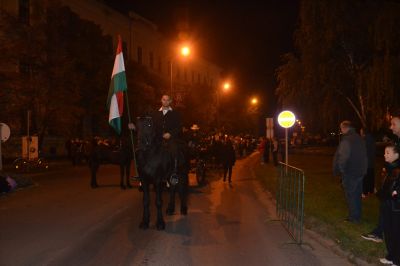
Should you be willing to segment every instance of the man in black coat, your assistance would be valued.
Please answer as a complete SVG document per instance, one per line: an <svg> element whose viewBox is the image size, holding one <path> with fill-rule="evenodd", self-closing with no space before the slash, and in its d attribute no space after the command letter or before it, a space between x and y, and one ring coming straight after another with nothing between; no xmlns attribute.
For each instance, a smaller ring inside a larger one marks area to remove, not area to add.
<svg viewBox="0 0 400 266"><path fill-rule="evenodd" d="M363 177L367 172L367 156L366 147L364 141L356 132L350 121L344 121L340 124L341 132L343 133L343 137L335 154L333 164L333 171L335 175L340 175L342 178L342 183L345 193L347 203L349 210L349 215L346 220L350 222L357 223L361 221L361 205Z"/></svg>
<svg viewBox="0 0 400 266"><path fill-rule="evenodd" d="M400 147L400 110L392 116L390 128L392 131L394 135L394 137L393 141L396 146Z"/></svg>
<svg viewBox="0 0 400 266"><path fill-rule="evenodd" d="M369 233L360 235L364 238L364 239L379 243L383 242L384 220L384 207L383 203L381 203L379 213L379 217L377 226ZM399 110L395 113L394 113L391 119L390 129L391 129L394 136L393 142L396 146L400 148L400 110Z"/></svg>
<svg viewBox="0 0 400 266"><path fill-rule="evenodd" d="M161 99L162 105L160 109L153 114L154 123L157 141L160 143L165 142L172 140L177 140L181 139L182 135L182 124L180 114L176 111L172 109L171 104L172 101L169 95L163 95Z"/></svg>
<svg viewBox="0 0 400 266"><path fill-rule="evenodd" d="M227 138L224 143L221 150L221 161L223 166L224 172L224 176L223 181L225 182L226 180L227 174L229 183L233 182L232 181L231 176L232 178L232 167L234 166L236 159L235 151L233 147L233 145L230 139L228 138Z"/></svg>
<svg viewBox="0 0 400 266"><path fill-rule="evenodd" d="M371 133L369 133L366 129L362 128L360 130L360 134L363 139L364 139L366 147L367 155L367 173L364 177L363 182L363 197L374 193L375 187L375 167L376 151L376 147L375 140Z"/></svg>

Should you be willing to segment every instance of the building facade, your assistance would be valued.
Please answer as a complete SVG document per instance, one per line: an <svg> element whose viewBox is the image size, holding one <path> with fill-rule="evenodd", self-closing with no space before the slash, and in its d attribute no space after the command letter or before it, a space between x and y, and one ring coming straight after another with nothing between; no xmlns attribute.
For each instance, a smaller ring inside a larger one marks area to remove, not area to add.
<svg viewBox="0 0 400 266"><path fill-rule="evenodd" d="M182 99L186 93L192 93L192 87L207 87L217 90L221 80L221 75L222 69L216 65L198 56L183 61L177 50L177 43L167 39L157 30L157 25L134 12L130 11L128 15L123 14L111 8L100 1L94 0L60 0L62 4L68 7L81 18L92 22L99 25L105 35L109 35L113 37L115 48L118 34L122 37L125 57L143 66L149 71L159 76L171 84L169 89L177 99ZM6 10L19 16L21 20L30 21L39 13L38 6L49 1L29 0L0 0L0 9Z"/></svg>
<svg viewBox="0 0 400 266"><path fill-rule="evenodd" d="M62 2L69 7L82 18L93 22L101 27L105 34L113 36L115 46L117 40L116 36L121 35L123 41L124 53L128 59L134 61L143 66L149 71L161 77L169 82L170 86L169 90L178 102L183 101L186 94L193 92L192 88L205 86L217 89L221 79L221 71L223 70L216 65L197 56L184 60L179 54L177 43L167 39L159 32L155 24L132 11L127 16L116 11L99 1L93 0L66 0Z"/></svg>

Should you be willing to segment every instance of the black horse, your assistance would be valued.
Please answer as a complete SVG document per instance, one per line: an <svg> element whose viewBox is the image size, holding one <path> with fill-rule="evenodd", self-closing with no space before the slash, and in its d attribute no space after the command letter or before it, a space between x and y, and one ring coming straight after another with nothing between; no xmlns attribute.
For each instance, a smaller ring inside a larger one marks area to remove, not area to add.
<svg viewBox="0 0 400 266"><path fill-rule="evenodd" d="M167 214L173 215L175 207L175 191L179 190L181 202L181 214L187 215L187 197L188 175L189 169L182 144L175 140L171 140L167 142L159 143L156 137L152 118L149 116L144 117L139 117L137 121L138 137L138 142L137 157L139 178L141 180L143 192L143 217L139 227L146 230L149 226L150 214L150 195L149 190L150 184L154 185L156 196L157 217L156 226L157 230L165 230L165 224L162 211L162 192L164 184L168 183L170 186L170 201L167 210Z"/></svg>
<svg viewBox="0 0 400 266"><path fill-rule="evenodd" d="M100 165L103 164L112 164L119 165L120 169L120 185L121 189L132 188L132 186L130 183L130 168L132 157L132 150L126 142L121 141L119 146L102 144L97 142L94 138L88 150L88 159L89 165L91 172L91 188L97 188L98 186L96 175Z"/></svg>

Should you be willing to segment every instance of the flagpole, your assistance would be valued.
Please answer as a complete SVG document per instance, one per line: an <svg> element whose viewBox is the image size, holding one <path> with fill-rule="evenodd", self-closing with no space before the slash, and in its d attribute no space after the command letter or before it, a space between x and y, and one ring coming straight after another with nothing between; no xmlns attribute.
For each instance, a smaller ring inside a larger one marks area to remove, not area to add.
<svg viewBox="0 0 400 266"><path fill-rule="evenodd" d="M134 142L133 135L133 129L129 128L130 133L130 137L131 141L133 156L134 166L135 176L133 177L138 177L137 164L135 152ZM129 106L128 92L126 91L125 93L126 97L126 101L128 117L128 123L131 124L131 118Z"/></svg>

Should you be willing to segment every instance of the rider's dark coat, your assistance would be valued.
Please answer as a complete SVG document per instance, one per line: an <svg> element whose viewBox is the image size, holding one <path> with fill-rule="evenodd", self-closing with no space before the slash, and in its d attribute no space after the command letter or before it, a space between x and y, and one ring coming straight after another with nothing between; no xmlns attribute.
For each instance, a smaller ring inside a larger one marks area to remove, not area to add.
<svg viewBox="0 0 400 266"><path fill-rule="evenodd" d="M177 139L181 138L182 132L182 124L180 115L177 111L173 110L168 111L165 116L161 110L154 112L153 116L156 135L157 140L161 142L162 141L162 137L164 133L170 133L172 137L172 139Z"/></svg>

